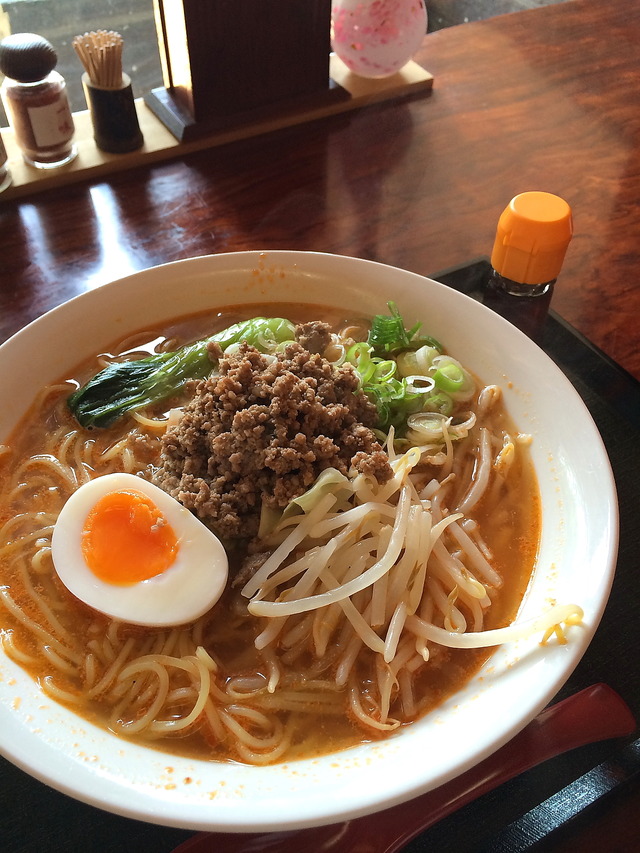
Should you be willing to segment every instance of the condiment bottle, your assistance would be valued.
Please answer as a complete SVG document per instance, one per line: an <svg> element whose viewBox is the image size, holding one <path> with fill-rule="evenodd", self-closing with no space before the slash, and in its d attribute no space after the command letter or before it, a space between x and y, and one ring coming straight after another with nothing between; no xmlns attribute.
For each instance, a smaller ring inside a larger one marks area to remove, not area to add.
<svg viewBox="0 0 640 853"><path fill-rule="evenodd" d="M4 191L11 184L12 180L7 164L7 155L5 147L0 135L0 192Z"/></svg>
<svg viewBox="0 0 640 853"><path fill-rule="evenodd" d="M5 109L17 143L21 149L26 162L38 168L47 169L59 167L73 160L78 152L72 138L75 130L63 77L54 69L57 62L57 52L45 38L32 33L21 33L8 36L0 42L0 71L6 75L0 91Z"/></svg>
<svg viewBox="0 0 640 853"><path fill-rule="evenodd" d="M547 192L526 192L514 197L500 216L491 258L491 270L482 301L534 339L539 339L547 316L554 285L562 266L573 231L571 207L564 199Z"/></svg>

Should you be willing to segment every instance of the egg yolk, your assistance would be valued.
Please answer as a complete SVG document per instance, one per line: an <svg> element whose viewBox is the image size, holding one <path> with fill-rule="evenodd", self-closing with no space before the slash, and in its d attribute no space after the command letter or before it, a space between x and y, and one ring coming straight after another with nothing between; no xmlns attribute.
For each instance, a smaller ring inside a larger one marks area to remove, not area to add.
<svg viewBox="0 0 640 853"><path fill-rule="evenodd" d="M97 501L87 516L82 533L82 551L87 566L99 579L112 584L130 585L159 575L171 566L178 552L178 540L173 530L162 513L146 495L133 491L123 490L107 494Z"/></svg>

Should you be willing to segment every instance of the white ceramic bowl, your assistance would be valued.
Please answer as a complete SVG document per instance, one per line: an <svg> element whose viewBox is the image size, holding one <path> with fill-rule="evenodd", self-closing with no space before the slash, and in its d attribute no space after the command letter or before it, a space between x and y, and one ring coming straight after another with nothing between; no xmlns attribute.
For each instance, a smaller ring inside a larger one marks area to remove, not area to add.
<svg viewBox="0 0 640 853"><path fill-rule="evenodd" d="M473 766L510 739L552 699L581 658L601 618L613 577L617 546L617 502L611 470L599 433L576 391L552 361L523 334L481 305L433 281L399 269L347 257L297 252L243 252L196 258L149 269L76 297L32 323L0 347L0 442L26 410L39 387L68 373L77 363L131 331L184 314L236 303L287 301L334 305L370 314L386 310L387 299L394 298L406 318L422 318L425 328L485 381L501 384L515 424L535 437L532 450L542 495L543 527L538 567L521 611L522 619L535 615L552 600L577 603L585 610L584 625L570 629L570 643L539 646L538 637L500 647L481 672L433 713L385 741L320 758L261 768L194 761L131 744L98 728L43 695L29 676L8 659L0 656L0 750L12 762L49 785L86 802L128 817L184 828L238 832L295 829L347 819L388 807L434 788Z"/></svg>

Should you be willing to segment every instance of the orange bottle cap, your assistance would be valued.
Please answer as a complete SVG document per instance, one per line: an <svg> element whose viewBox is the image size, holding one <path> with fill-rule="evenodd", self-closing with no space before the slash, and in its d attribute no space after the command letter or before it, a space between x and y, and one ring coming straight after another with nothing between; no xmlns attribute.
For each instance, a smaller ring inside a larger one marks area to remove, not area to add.
<svg viewBox="0 0 640 853"><path fill-rule="evenodd" d="M552 281L559 275L573 231L571 208L564 199L546 192L526 192L514 197L500 217L491 258L492 267L502 276L516 282L535 285Z"/></svg>

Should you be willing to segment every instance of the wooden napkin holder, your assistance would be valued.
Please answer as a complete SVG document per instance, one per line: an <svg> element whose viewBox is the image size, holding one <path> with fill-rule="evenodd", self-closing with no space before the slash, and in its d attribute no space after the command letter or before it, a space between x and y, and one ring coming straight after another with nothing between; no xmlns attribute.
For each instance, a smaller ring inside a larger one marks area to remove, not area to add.
<svg viewBox="0 0 640 853"><path fill-rule="evenodd" d="M159 44L165 85L152 91L145 99L148 106L178 140L187 142L223 128L256 121L286 111L315 109L335 100L348 99L350 95L332 80L329 73L331 0L154 0Z"/></svg>

